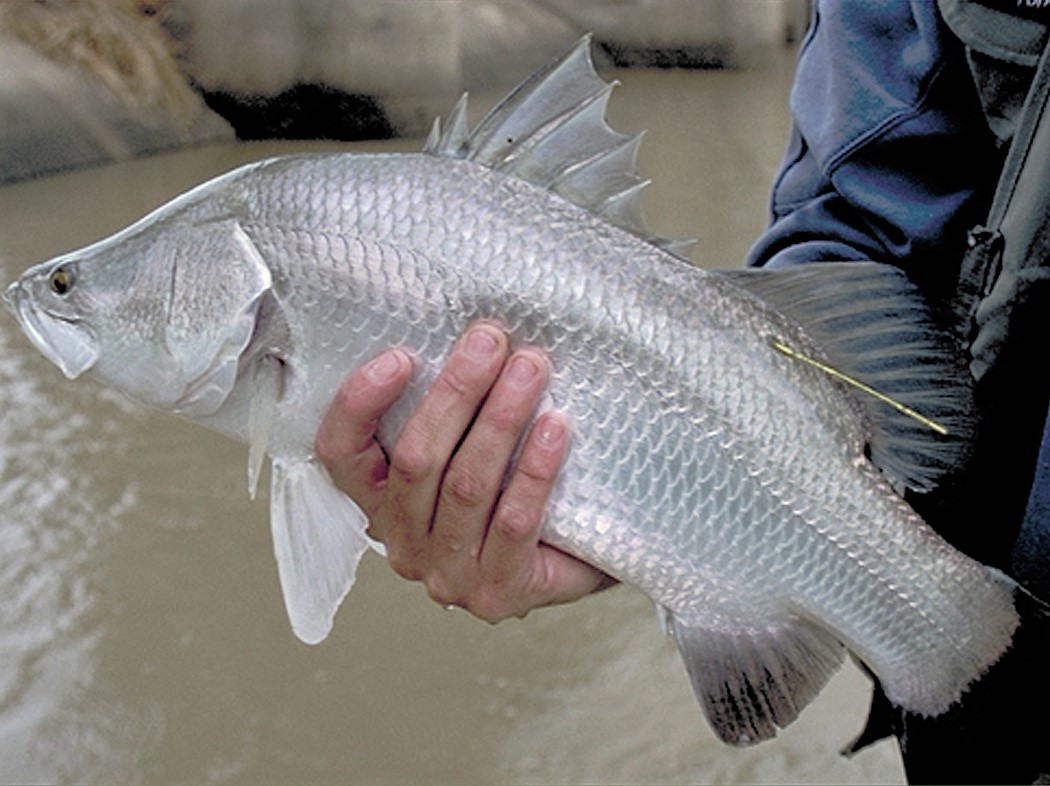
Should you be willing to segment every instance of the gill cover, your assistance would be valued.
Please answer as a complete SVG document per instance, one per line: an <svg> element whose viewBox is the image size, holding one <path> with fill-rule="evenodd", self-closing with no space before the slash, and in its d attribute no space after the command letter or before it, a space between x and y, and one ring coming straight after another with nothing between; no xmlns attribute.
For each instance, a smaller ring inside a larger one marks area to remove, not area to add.
<svg viewBox="0 0 1050 786"><path fill-rule="evenodd" d="M174 405L175 412L193 417L211 414L218 410L236 383L240 356L249 344L254 333L261 296L270 289L272 281L270 271L252 242L235 220L227 219L212 225L221 231L209 233L210 238L203 247L195 247L195 252L204 254L208 260L177 260L172 266L164 338L166 349L182 372L186 385L184 392Z"/></svg>

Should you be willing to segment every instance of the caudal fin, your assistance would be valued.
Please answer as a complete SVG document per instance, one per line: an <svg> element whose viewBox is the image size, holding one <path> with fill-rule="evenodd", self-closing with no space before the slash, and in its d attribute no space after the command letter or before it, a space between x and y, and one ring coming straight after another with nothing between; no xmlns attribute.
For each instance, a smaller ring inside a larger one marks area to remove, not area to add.
<svg viewBox="0 0 1050 786"><path fill-rule="evenodd" d="M940 715L929 717L893 706L877 681L867 725L861 735L843 752L849 755L886 736L897 737L909 783L1050 783L1050 755L1044 713L1050 702L1050 678L1046 666L1050 643L1050 607L1017 586L1015 590L1015 603L1021 622L1008 649L981 678L971 684L958 702Z"/></svg>

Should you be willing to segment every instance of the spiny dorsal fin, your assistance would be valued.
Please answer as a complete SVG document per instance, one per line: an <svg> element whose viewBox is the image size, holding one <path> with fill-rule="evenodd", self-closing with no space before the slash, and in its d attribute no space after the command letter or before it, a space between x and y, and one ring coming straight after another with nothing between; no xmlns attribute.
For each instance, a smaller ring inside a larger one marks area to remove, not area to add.
<svg viewBox="0 0 1050 786"><path fill-rule="evenodd" d="M537 71L488 113L472 132L467 131L465 94L457 104L444 128L437 121L423 150L429 154L470 160L551 190L613 223L679 256L687 253L692 241L660 238L646 229L641 206L641 193L647 182L637 175L635 161L640 135L628 136L612 130L605 121L605 109L614 83L605 82L595 71L590 55L590 36L585 36L562 58Z"/></svg>

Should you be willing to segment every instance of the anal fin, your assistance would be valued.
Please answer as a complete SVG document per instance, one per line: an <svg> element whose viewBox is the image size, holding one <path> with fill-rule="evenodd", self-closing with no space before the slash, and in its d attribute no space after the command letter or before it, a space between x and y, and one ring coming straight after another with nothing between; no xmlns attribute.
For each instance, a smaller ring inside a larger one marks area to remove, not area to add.
<svg viewBox="0 0 1050 786"><path fill-rule="evenodd" d="M271 528L282 591L293 630L297 637L310 645L322 641L330 631L336 610L352 586L360 558L373 542L366 534L367 518L357 505L335 487L323 467L314 459L288 461L276 458L272 461Z"/></svg>
<svg viewBox="0 0 1050 786"><path fill-rule="evenodd" d="M688 626L673 618L671 628L698 700L712 728L723 741L732 745L749 745L774 737L777 729L786 727L818 693L843 662L845 648L827 632L802 619L795 619L770 628L729 633Z"/></svg>

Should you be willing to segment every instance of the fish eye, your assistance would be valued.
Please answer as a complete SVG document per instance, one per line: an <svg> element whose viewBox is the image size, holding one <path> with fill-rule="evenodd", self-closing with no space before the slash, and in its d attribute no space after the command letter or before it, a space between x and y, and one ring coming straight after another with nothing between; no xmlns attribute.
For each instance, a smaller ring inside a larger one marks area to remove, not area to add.
<svg viewBox="0 0 1050 786"><path fill-rule="evenodd" d="M48 280L48 284L51 291L56 295L63 296L69 293L74 286L76 277L73 268L66 266L60 266L51 273Z"/></svg>

